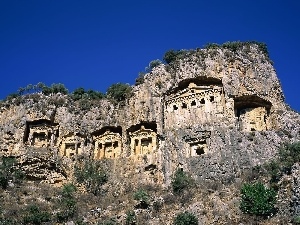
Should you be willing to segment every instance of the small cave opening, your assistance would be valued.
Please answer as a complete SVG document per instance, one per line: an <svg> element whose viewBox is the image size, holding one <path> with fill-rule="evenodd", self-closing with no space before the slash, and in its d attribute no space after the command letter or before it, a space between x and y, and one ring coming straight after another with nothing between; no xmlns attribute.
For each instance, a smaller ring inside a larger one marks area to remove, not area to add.
<svg viewBox="0 0 300 225"><path fill-rule="evenodd" d="M178 107L175 105L173 105L173 109L174 111L178 110Z"/></svg>
<svg viewBox="0 0 300 225"><path fill-rule="evenodd" d="M157 166L153 164L151 164L147 166L143 169L146 171L152 171L158 168L157 167Z"/></svg>
<svg viewBox="0 0 300 225"><path fill-rule="evenodd" d="M203 97L200 101L201 104L205 104L205 99Z"/></svg>
<svg viewBox="0 0 300 225"><path fill-rule="evenodd" d="M187 104L186 103L182 103L182 108L185 109L187 108Z"/></svg>
<svg viewBox="0 0 300 225"><path fill-rule="evenodd" d="M196 101L194 99L191 103L191 106L196 106Z"/></svg>

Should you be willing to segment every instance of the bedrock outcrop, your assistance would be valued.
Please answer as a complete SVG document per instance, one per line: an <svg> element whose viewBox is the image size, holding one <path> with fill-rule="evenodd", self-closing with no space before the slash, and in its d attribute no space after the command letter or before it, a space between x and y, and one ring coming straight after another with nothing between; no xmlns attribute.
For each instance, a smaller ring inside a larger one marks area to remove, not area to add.
<svg viewBox="0 0 300 225"><path fill-rule="evenodd" d="M48 96L38 93L23 96L10 102L2 102L0 114L0 151L2 155L19 157L26 167L27 175L54 184L71 179L71 165L82 156L94 160L112 160L110 173L117 179L137 184L159 184L165 188L169 185L174 171L179 168L191 173L193 178L203 184L238 182L244 170L267 162L275 156L282 143L300 141L300 115L285 105L283 92L275 71L267 55L255 44L250 44L233 51L228 48L210 48L184 51L184 56L169 63L158 65L145 75L143 83L133 86L131 96L124 101L117 103L108 99L99 100L88 109L84 109L68 95L56 94ZM54 160L67 162L70 167L58 168ZM297 197L299 188L295 187L294 190ZM299 207L295 202L295 207L299 212ZM50 161L45 160L45 155Z"/></svg>

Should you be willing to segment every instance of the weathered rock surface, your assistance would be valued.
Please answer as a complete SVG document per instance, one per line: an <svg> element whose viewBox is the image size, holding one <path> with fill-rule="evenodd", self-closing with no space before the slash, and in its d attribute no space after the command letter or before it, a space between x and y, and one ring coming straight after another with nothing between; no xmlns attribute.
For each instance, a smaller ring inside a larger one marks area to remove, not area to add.
<svg viewBox="0 0 300 225"><path fill-rule="evenodd" d="M81 154L96 159L108 158L113 160L113 166L110 172L111 176L122 182L130 182L135 185L144 184L159 184L166 187L170 184L173 172L178 168L190 172L195 180L204 185L221 184L230 184L238 182L244 170L263 163L274 157L279 147L285 142L300 141L300 115L286 106L280 84L272 64L256 45L251 45L235 52L228 49L200 49L187 52L185 57L170 64L158 66L144 76L144 83L133 87L132 95L125 103L117 105L106 99L101 100L89 110L83 110L70 97L59 94L48 96L38 93L33 96L24 96L21 103L13 103L8 106L3 105L0 114L0 150L2 155L15 155L20 158L27 174L35 179L46 180L50 183L55 183L70 179L68 169L56 168L56 160L66 160L71 166ZM233 197L225 200L213 195L215 211L233 218L237 199L226 189L221 193ZM203 213L204 203L198 201L188 207L198 216L201 224L221 224L216 217ZM299 182L295 176L293 202L295 211L299 214ZM294 170L294 174L299 173L299 168Z"/></svg>

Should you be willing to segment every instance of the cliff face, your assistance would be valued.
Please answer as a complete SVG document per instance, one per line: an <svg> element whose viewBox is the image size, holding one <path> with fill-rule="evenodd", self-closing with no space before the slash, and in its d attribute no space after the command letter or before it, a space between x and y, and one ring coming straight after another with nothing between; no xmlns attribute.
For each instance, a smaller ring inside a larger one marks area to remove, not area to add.
<svg viewBox="0 0 300 225"><path fill-rule="evenodd" d="M0 116L0 150L2 155L14 155L25 159L26 164L36 165L35 169L28 169L28 173L36 178L51 183L58 183L72 178L71 172L56 167L55 159L63 160L72 164L82 155L97 160L107 159L112 160L111 174L121 180L127 179L140 184L157 184L168 186L174 171L179 167L191 173L194 179L204 184L237 182L244 170L263 163L271 159L283 143L300 140L300 115L289 109L285 104L282 90L274 69L267 56L261 52L257 45L249 45L235 51L224 48L200 49L185 52L185 56L166 65L160 65L145 75L143 83L133 87L132 95L125 103L114 104L108 100L100 100L87 110L67 96L58 94L47 97L40 93L23 97L20 103L14 102L9 105L2 104ZM50 164L44 168L44 176L40 175L39 165ZM46 162L50 158L54 163Z"/></svg>

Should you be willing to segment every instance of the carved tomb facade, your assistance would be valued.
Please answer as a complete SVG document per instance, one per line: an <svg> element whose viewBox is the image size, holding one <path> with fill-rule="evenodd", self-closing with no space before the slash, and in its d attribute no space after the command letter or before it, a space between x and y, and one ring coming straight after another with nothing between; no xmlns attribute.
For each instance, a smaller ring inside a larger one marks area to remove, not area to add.
<svg viewBox="0 0 300 225"><path fill-rule="evenodd" d="M145 126L141 125L140 129L132 132L129 132L130 143L131 155L135 155L148 154L155 151L157 147L157 137L156 130L150 128L150 129L145 128Z"/></svg>
<svg viewBox="0 0 300 225"><path fill-rule="evenodd" d="M122 152L122 138L120 133L116 132L110 131L110 129L106 129L104 133L97 135L94 136L95 146L94 155L94 159L111 158L116 158L120 156Z"/></svg>
<svg viewBox="0 0 300 225"><path fill-rule="evenodd" d="M198 85L192 82L187 86L187 87L172 94L166 97L166 102L165 125L167 128L171 128L175 126L184 127L191 123L202 123L207 122L211 120L216 117L220 117L224 116L225 98L224 99L223 87L220 85L206 85L208 84Z"/></svg>

